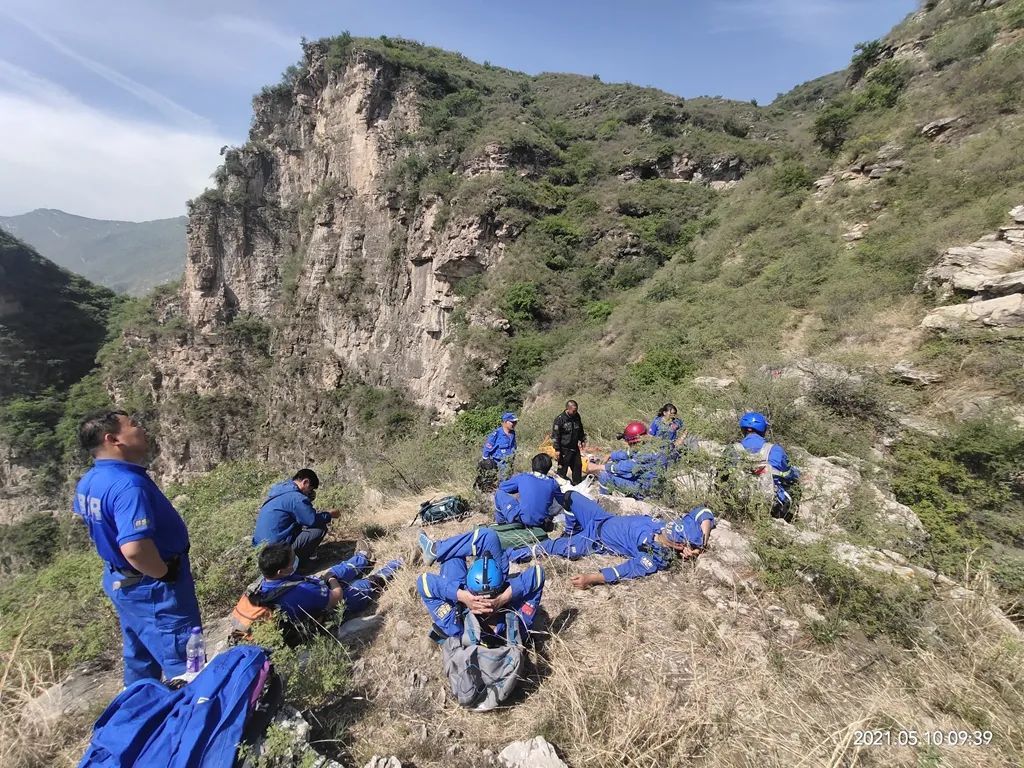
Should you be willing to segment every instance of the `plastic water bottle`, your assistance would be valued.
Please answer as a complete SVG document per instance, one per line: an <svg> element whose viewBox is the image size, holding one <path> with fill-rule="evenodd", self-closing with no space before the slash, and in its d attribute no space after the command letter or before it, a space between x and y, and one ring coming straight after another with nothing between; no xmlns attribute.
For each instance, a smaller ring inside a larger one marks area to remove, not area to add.
<svg viewBox="0 0 1024 768"><path fill-rule="evenodd" d="M186 673L198 673L205 665L207 661L204 638L202 632L202 628L197 626L192 628L191 633L186 645Z"/></svg>

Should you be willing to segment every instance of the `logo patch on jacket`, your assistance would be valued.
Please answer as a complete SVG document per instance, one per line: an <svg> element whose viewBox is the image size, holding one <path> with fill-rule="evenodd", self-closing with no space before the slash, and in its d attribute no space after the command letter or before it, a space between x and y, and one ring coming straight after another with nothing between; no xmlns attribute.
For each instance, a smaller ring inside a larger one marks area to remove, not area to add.
<svg viewBox="0 0 1024 768"><path fill-rule="evenodd" d="M140 518L142 519L135 520L133 524L135 529L139 529L144 528L148 526L148 518Z"/></svg>
<svg viewBox="0 0 1024 768"><path fill-rule="evenodd" d="M435 610L435 614L439 619L443 619L449 615L451 611L451 606L447 603L443 603Z"/></svg>
<svg viewBox="0 0 1024 768"><path fill-rule="evenodd" d="M650 557L641 557L641 564L646 568L650 569L654 568L654 564Z"/></svg>
<svg viewBox="0 0 1024 768"><path fill-rule="evenodd" d="M525 603L522 607L521 612L527 616L534 616L535 609L533 605L529 603Z"/></svg>

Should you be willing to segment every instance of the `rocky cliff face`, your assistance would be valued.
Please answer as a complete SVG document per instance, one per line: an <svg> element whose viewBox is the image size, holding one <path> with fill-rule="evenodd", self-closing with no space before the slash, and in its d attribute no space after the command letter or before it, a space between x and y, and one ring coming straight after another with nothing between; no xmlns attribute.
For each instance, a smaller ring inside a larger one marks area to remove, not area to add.
<svg viewBox="0 0 1024 768"><path fill-rule="evenodd" d="M418 404L449 414L466 402L453 374L452 351L444 342L455 300L453 281L481 271L500 259L503 247L493 222L458 218L438 227L439 205L411 212L398 205L386 187L388 174L402 153L398 140L419 128L415 86L392 65L367 54L358 55L343 72L329 70L323 48L307 47L307 71L289 93L257 102L251 146L228 154L222 200L198 200L191 209L186 275L181 289L185 316L200 335L213 335L241 313L267 318L284 315L287 319L278 348L285 356L297 351L312 358L304 383L316 390L335 389L350 373L373 385L404 387Z"/></svg>

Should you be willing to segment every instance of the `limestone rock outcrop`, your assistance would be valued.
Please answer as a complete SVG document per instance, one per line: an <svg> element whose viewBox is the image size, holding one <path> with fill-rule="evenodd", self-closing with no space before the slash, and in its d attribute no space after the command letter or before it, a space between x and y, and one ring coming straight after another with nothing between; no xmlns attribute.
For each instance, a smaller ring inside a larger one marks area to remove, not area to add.
<svg viewBox="0 0 1024 768"><path fill-rule="evenodd" d="M1017 206L1009 212L1014 224L1000 228L998 233L986 236L967 246L949 248L924 274L918 285L919 290L935 292L942 301L965 293L970 299L964 303L938 307L923 318L922 327L933 330L954 330L965 326L988 327L1007 334L1018 335L1024 326L1024 206Z"/></svg>

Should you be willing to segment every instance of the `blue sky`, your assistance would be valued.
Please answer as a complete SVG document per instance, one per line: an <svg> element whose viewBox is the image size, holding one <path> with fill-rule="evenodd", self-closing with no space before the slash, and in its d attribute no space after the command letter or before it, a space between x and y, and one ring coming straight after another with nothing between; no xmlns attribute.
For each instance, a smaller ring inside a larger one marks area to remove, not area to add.
<svg viewBox="0 0 1024 768"><path fill-rule="evenodd" d="M249 124L251 95L300 58L299 42L349 30L354 34L403 36L461 52L471 58L529 72L565 71L599 75L605 81L655 86L683 96L716 95L765 103L802 81L845 67L855 42L879 37L918 5L916 0L703 0L492 2L461 0L397 0L393 2L230 0L1 0L0 15L0 214L10 215L41 207L55 207L88 216L137 220L184 214L184 202L207 186L221 146L243 142Z"/></svg>

